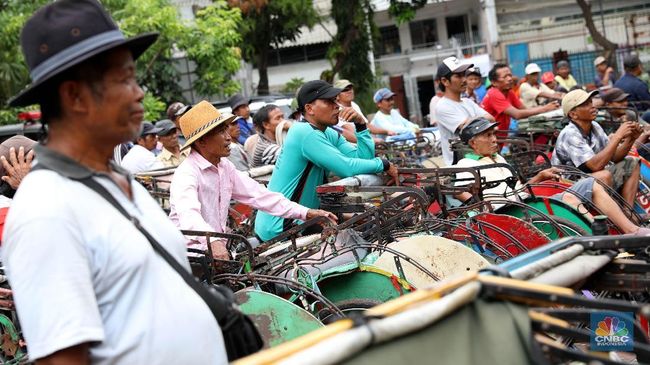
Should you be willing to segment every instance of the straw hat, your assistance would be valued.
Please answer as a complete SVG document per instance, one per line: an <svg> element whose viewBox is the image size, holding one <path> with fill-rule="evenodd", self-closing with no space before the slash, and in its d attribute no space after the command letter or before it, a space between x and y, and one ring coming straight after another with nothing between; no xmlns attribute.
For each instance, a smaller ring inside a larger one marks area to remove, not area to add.
<svg viewBox="0 0 650 365"><path fill-rule="evenodd" d="M180 127L182 132L186 139L186 142L180 150L184 150L189 147L197 140L219 125L230 122L235 119L235 116L229 113L225 113L223 114L210 103L206 101L202 101L191 108L179 118Z"/></svg>

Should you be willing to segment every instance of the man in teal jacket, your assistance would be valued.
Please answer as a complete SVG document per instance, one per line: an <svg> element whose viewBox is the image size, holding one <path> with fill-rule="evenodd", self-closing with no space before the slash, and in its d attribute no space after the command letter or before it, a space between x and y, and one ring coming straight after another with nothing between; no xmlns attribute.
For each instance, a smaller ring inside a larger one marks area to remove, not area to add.
<svg viewBox="0 0 650 365"><path fill-rule="evenodd" d="M303 113L305 123L296 123L290 128L275 166L273 174L268 186L269 190L282 193L286 197L309 208L318 208L320 203L316 193L316 187L324 183L329 172L343 178L359 174L377 173L385 171L397 181L397 168L385 159L375 158L374 142L363 119L351 108L341 108L336 102L336 96L342 91L324 81L316 80L305 83L297 96L299 109ZM285 223L283 218L269 215L263 212L258 212L255 223L255 231L258 237L265 241L274 237L283 231ZM338 123L339 118L355 123L357 142L356 147L348 142L338 133L330 127Z"/></svg>

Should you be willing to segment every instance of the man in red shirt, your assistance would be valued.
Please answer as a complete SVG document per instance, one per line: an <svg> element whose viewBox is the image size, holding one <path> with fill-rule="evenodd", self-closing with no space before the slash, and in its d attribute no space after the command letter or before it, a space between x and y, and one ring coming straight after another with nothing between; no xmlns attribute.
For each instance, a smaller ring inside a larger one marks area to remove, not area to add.
<svg viewBox="0 0 650 365"><path fill-rule="evenodd" d="M495 64L488 74L492 87L488 91L481 105L483 109L492 115L499 124L498 130L508 130L511 118L520 119L526 118L530 116L557 109L560 105L556 102L533 108L525 108L519 99L512 90L513 86L513 76L509 67L505 64Z"/></svg>

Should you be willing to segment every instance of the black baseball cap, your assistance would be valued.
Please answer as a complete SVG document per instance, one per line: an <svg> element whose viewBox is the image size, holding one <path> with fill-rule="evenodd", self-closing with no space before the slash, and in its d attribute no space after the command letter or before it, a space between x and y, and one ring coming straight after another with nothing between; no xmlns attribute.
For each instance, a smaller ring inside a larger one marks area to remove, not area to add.
<svg viewBox="0 0 650 365"><path fill-rule="evenodd" d="M298 106L298 111L304 111L304 106L318 99L330 99L336 97L342 90L333 86L325 81L321 80L313 80L304 84L300 89L297 96Z"/></svg>
<svg viewBox="0 0 650 365"><path fill-rule="evenodd" d="M498 122L492 122L484 118L476 118L470 122L461 130L460 135L461 140L466 143L472 138L498 125Z"/></svg>
<svg viewBox="0 0 650 365"><path fill-rule="evenodd" d="M436 77L439 79L444 77L447 78L452 74L457 73L464 74L466 70L474 66L473 64L462 63L456 57L452 56L451 57L445 58L442 63L438 67Z"/></svg>

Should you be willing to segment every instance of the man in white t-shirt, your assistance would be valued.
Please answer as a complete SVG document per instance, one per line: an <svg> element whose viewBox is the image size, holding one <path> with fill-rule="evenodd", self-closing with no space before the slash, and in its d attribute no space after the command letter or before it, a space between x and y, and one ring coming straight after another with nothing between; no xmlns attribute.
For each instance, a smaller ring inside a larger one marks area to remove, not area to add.
<svg viewBox="0 0 650 365"><path fill-rule="evenodd" d="M184 237L143 187L112 162L113 146L138 137L144 112L142 102L145 94L137 82L134 61L158 38L156 33L148 33L126 39L97 0L58 0L39 9L26 22L21 35L21 44L32 80L31 85L9 101L13 107L40 104L43 122L49 126L46 144L35 146L37 162L22 182L15 196L5 224L2 257L11 285L22 330L29 347L30 360L40 364L227 364L227 357L219 325L205 302L156 251L136 226L103 197L80 182L88 179L100 184L184 269L189 270Z"/></svg>
<svg viewBox="0 0 650 365"><path fill-rule="evenodd" d="M543 83L540 83L541 68L536 63L530 63L525 67L526 77L526 81L521 84L519 92L520 94L520 99L526 108L533 108L544 104L548 99L555 100L561 100L564 95L551 89Z"/></svg>
<svg viewBox="0 0 650 365"><path fill-rule="evenodd" d="M134 174L161 168L165 167L162 161L158 160L152 151L156 146L158 142L158 138L157 133L161 131L161 129L156 127L150 122L143 122L141 128L141 132L134 145L124 157L120 165L125 169Z"/></svg>
<svg viewBox="0 0 650 365"><path fill-rule="evenodd" d="M470 121L478 117L483 117L493 121L493 117L470 99L466 98L461 98L461 93L467 88L465 72L474 65L470 64L463 64L455 57L447 57L439 66L437 72L437 78L440 80L439 87L444 93L443 97L440 99L435 107L435 117L440 131L441 139L441 145L443 160L448 166L454 163L453 153L450 146L449 139L456 137L464 125Z"/></svg>

